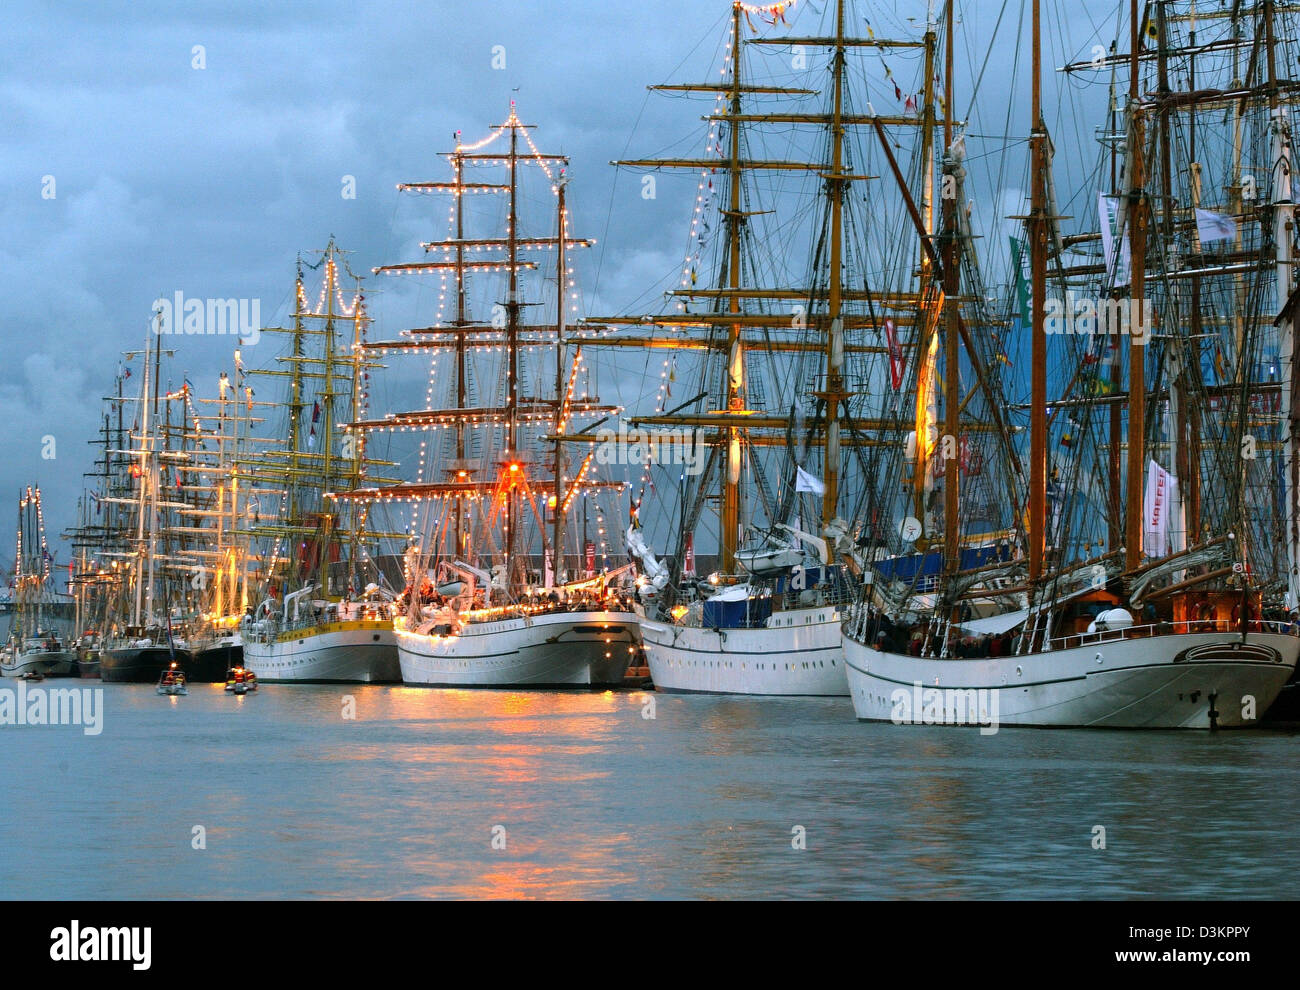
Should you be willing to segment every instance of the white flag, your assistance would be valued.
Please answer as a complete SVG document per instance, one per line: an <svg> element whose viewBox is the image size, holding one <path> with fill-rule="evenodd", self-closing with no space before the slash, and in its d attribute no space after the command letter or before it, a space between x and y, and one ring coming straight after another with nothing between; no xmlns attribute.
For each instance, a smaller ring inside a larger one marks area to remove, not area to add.
<svg viewBox="0 0 1300 990"><path fill-rule="evenodd" d="M1166 556L1170 551L1170 517L1176 492L1176 482L1173 476L1152 459L1149 463L1143 510L1144 524L1143 549L1147 556L1155 558Z"/></svg>
<svg viewBox="0 0 1300 990"><path fill-rule="evenodd" d="M1233 239L1237 237L1237 225L1235 219L1229 216L1197 208L1195 212L1198 234L1202 243Z"/></svg>
<svg viewBox="0 0 1300 990"><path fill-rule="evenodd" d="M797 465L796 492L808 492L819 495L825 495L825 485L821 480L810 474Z"/></svg>
<svg viewBox="0 0 1300 990"><path fill-rule="evenodd" d="M1107 274L1115 270L1115 276L1111 287L1118 288L1126 286L1130 283L1131 255L1131 248L1127 238L1122 242L1118 267L1115 261L1115 239L1119 233L1119 220L1120 200L1116 197L1111 197L1101 194L1099 200L1100 233L1102 238L1104 259Z"/></svg>

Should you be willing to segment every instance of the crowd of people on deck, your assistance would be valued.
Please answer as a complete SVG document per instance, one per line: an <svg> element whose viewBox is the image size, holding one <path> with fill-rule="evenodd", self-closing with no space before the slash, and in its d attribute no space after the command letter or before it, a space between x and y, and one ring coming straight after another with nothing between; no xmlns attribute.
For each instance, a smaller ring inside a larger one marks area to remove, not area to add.
<svg viewBox="0 0 1300 990"><path fill-rule="evenodd" d="M553 612L618 611L631 612L633 605L632 592L622 589L592 587L577 589L560 588L528 590L513 605L521 610ZM426 579L421 586L419 600L425 605L439 607L449 604L457 598L440 595L432 582ZM488 607L484 589L476 588L468 610L480 610ZM396 609L400 612L406 609L410 600L411 587L409 585L396 599Z"/></svg>
<svg viewBox="0 0 1300 990"><path fill-rule="evenodd" d="M1012 633L980 634L963 634L955 627L950 633L947 655L962 658L995 658L1011 655L1016 637ZM919 657L923 655L927 645L926 627L922 625L912 626L895 625L882 617L882 627L875 635L873 644L877 650ZM931 642L929 654L934 654L934 647L938 644Z"/></svg>

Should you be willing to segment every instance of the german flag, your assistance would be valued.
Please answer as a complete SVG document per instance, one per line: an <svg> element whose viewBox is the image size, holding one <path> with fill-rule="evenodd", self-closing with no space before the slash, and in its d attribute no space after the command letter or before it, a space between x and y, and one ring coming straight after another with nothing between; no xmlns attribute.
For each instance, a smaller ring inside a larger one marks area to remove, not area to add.
<svg viewBox="0 0 1300 990"><path fill-rule="evenodd" d="M1140 48L1145 49L1149 47L1153 49L1158 48L1159 36L1159 27L1151 3L1146 3L1139 41Z"/></svg>

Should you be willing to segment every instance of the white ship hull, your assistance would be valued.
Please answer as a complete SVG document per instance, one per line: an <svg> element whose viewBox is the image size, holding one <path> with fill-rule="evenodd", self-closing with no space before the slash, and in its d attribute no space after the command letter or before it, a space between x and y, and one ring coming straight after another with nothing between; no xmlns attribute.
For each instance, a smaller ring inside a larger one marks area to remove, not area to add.
<svg viewBox="0 0 1300 990"><path fill-rule="evenodd" d="M840 615L832 605L775 612L763 628L715 630L641 618L640 627L652 680L657 691L784 696L844 696L850 693L846 679Z"/></svg>
<svg viewBox="0 0 1300 990"><path fill-rule="evenodd" d="M279 634L268 641L257 635L246 635L243 644L243 665L257 675L259 681L284 682L399 683L401 678L392 623L384 620L363 620L342 622Z"/></svg>
<svg viewBox="0 0 1300 990"><path fill-rule="evenodd" d="M999 725L1051 727L1205 728L1222 728L1256 726L1294 670L1300 649L1300 638L1278 633L1250 633L1243 644L1241 635L1221 632L1104 639L1046 653L985 659L920 658L876 650L846 637L844 643L852 700L859 720L935 725L945 719L914 710L917 701L945 708L948 724L984 724L994 708ZM976 696L980 698L980 717L958 718ZM955 692L941 698L933 690Z"/></svg>
<svg viewBox="0 0 1300 990"><path fill-rule="evenodd" d="M466 624L458 635L438 635L404 630L404 619L397 620L395 630L403 682L413 686L498 687L541 687L621 685L637 642L637 621L634 615L621 612L596 611L590 612L557 612Z"/></svg>
<svg viewBox="0 0 1300 990"><path fill-rule="evenodd" d="M66 676L71 674L77 658L76 651L41 651L30 653L20 653L11 661L0 662L0 675L7 677L19 677L29 673L38 673L48 676Z"/></svg>

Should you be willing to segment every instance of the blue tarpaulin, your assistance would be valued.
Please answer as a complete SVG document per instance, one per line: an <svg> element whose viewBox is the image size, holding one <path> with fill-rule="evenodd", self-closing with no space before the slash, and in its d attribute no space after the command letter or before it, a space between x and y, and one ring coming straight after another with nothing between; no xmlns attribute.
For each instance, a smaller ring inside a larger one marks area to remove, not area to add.
<svg viewBox="0 0 1300 990"><path fill-rule="evenodd" d="M936 577L942 569L943 555L938 550L924 554L916 554L891 558L873 563L872 567L882 578L912 583L919 573L922 577ZM960 570L967 570L1010 559L1009 547L1001 545L965 549L961 553Z"/></svg>

